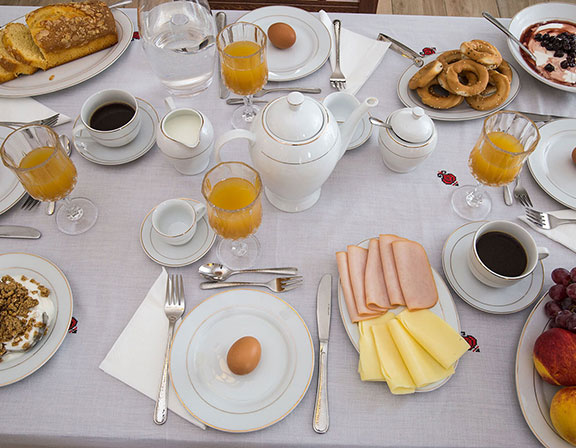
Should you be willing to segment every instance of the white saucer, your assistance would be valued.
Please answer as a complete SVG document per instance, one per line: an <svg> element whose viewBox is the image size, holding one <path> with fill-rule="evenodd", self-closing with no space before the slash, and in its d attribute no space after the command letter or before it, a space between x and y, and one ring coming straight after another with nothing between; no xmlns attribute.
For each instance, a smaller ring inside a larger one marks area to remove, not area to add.
<svg viewBox="0 0 576 448"><path fill-rule="evenodd" d="M139 158L148 152L154 145L156 141L156 131L159 121L158 115L153 106L148 103L144 100L137 98L138 103L141 111L141 130L135 139L125 146L114 148L104 146L94 141L89 135L85 137L75 137L73 134L73 142L75 147L82 157L94 163L104 165L118 165L130 162ZM77 125L81 128L85 127L78 119L74 122L74 129Z"/></svg>
<svg viewBox="0 0 576 448"><path fill-rule="evenodd" d="M485 312L495 314L508 314L520 311L531 305L540 295L544 279L544 269L541 261L532 274L512 286L504 288L493 288L485 285L475 278L468 267L467 252L472 242L474 232L485 222L471 222L460 227L449 236L444 245L442 256L443 269L448 282L459 296L467 303L473 307Z"/></svg>
<svg viewBox="0 0 576 448"><path fill-rule="evenodd" d="M206 216L198 221L196 233L188 243L180 246L175 246L168 244L161 240L153 229L151 216L155 208L154 207L146 216L141 226L140 235L140 241L143 249L147 256L158 264L168 267L179 267L186 266L195 262L205 255L210 249L214 243L216 238L216 234L209 225ZM192 202L200 202L195 200L186 198L180 198Z"/></svg>
<svg viewBox="0 0 576 448"><path fill-rule="evenodd" d="M347 150L355 149L365 143L372 136L373 125L369 122L370 114L366 113L357 125L356 127L351 141L347 148Z"/></svg>

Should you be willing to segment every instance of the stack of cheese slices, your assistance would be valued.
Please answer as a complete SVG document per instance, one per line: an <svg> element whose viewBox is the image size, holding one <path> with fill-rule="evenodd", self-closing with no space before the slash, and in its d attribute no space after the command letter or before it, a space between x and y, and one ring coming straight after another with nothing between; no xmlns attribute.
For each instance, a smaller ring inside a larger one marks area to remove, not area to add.
<svg viewBox="0 0 576 448"><path fill-rule="evenodd" d="M419 243L393 235L382 235L369 241L368 250L358 246L347 246L347 252L336 253L341 284L350 319L358 325L360 336L359 342L360 356L358 370L363 381L386 381L392 394L408 394L428 385L442 380L453 374L455 362L469 349L468 343L449 325L441 318L427 309L433 307L439 299L431 267L424 249ZM397 307L407 308L397 315L386 311Z"/></svg>

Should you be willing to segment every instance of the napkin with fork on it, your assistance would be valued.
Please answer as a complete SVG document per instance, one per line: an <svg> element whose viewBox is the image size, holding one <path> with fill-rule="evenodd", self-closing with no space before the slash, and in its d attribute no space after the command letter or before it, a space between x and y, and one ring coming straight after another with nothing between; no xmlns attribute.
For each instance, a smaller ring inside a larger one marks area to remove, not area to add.
<svg viewBox="0 0 576 448"><path fill-rule="evenodd" d="M573 224L565 224L549 230L545 230L536 226L528 221L525 216L519 216L518 218L525 223L529 225L531 228L553 240L563 245L576 253L576 222ZM559 219L576 219L576 210L564 209L562 210L547 212Z"/></svg>
<svg viewBox="0 0 576 448"><path fill-rule="evenodd" d="M342 71L346 79L346 87L345 92L355 95L370 77L378 66L390 45L389 42L380 41L375 38L370 38L353 32L342 27L340 37L340 63ZM332 45L331 47L330 62L333 70L335 63L335 50L334 29L332 21L325 11L321 10L319 14L320 19L330 33Z"/></svg>
<svg viewBox="0 0 576 448"><path fill-rule="evenodd" d="M152 399L156 401L160 384L164 362L168 331L168 321L164 309L166 285L168 275L164 267L162 272L154 283L141 304L100 365L100 369L123 382ZM206 429L205 425L193 417L180 402L174 390L170 384L168 395L168 408L181 417L202 429Z"/></svg>
<svg viewBox="0 0 576 448"><path fill-rule="evenodd" d="M31 98L0 98L0 122L14 121L17 122L29 122L44 119L55 115L57 112ZM70 117L60 113L56 124L51 127L60 125L71 121Z"/></svg>

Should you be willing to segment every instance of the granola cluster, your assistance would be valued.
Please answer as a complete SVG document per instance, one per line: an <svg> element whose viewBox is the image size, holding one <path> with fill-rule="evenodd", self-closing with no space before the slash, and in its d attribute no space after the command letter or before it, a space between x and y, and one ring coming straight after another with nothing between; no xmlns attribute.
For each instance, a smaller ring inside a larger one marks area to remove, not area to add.
<svg viewBox="0 0 576 448"><path fill-rule="evenodd" d="M0 362L2 361L2 357L6 352L6 346L9 342L14 345L18 345L22 340L28 338L30 333L34 327L41 327L45 324L28 317L30 310L39 304L39 300L31 296L38 295L42 297L49 297L50 291L33 279L29 279L39 288L29 293L27 288L10 276L5 274L0 281ZM21 276L22 281L28 280L25 276ZM26 344L22 349L27 349Z"/></svg>

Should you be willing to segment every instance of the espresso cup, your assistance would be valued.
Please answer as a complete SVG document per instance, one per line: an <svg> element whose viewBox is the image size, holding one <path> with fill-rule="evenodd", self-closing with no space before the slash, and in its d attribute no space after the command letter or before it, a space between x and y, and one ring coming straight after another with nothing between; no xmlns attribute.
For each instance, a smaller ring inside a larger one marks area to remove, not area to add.
<svg viewBox="0 0 576 448"><path fill-rule="evenodd" d="M175 246L186 244L194 236L197 226L197 222L206 214L206 205L199 203L191 203L182 199L171 199L161 203L157 206L152 214L152 224L153 228L162 241Z"/></svg>
<svg viewBox="0 0 576 448"><path fill-rule="evenodd" d="M74 128L73 133L75 138L80 138L84 137L86 132L94 141L104 146L111 147L120 147L126 145L135 139L139 132L141 124L138 104L137 100L133 95L126 91L118 89L106 89L98 92L89 97L82 106L80 114L80 123ZM101 114L106 112L105 108L114 108L115 106L119 109L128 107L134 110L131 118L126 122L123 120L119 121L118 111L111 110L107 117L98 117L100 121L104 121L107 125L105 130L96 128L94 122L95 114Z"/></svg>
<svg viewBox="0 0 576 448"><path fill-rule="evenodd" d="M538 247L530 234L519 225L508 221L493 221L483 224L475 233L468 254L468 265L473 275L481 282L489 286L497 288L508 287L529 276L535 269L539 261L549 256L548 248ZM497 258L496 264L506 267L506 269L520 271L513 275L495 271L494 263ZM480 250L478 243L481 237L493 232L498 234L487 236L494 241L481 243ZM523 261L522 250L525 255L525 268L519 262ZM503 243L510 247L503 247ZM500 244L497 243L500 238Z"/></svg>

